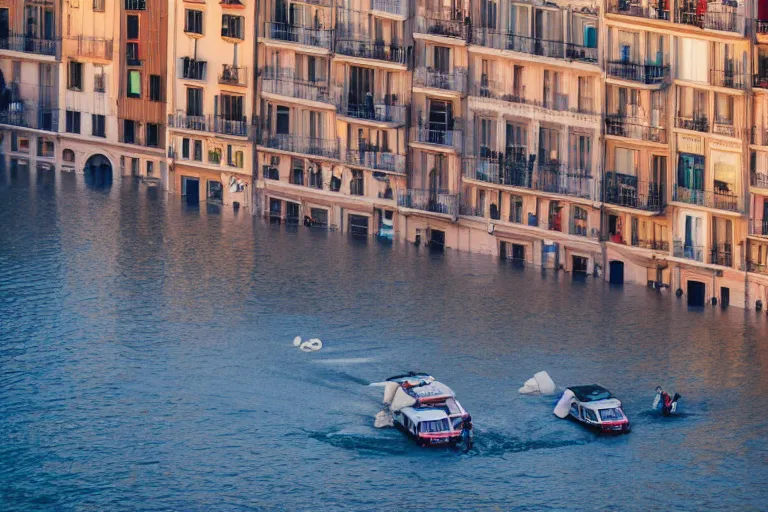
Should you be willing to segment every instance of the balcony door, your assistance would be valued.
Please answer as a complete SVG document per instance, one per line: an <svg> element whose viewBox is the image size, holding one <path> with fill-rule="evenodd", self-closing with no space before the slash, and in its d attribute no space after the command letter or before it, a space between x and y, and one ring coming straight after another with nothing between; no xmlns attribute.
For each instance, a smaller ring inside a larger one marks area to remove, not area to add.
<svg viewBox="0 0 768 512"><path fill-rule="evenodd" d="M9 8L0 8L0 39L6 40L9 36Z"/></svg>
<svg viewBox="0 0 768 512"><path fill-rule="evenodd" d="M450 71L450 48L446 47L439 46L435 46L433 50L433 69L438 72L444 74L448 74Z"/></svg>
<svg viewBox="0 0 768 512"><path fill-rule="evenodd" d="M452 103L439 100L430 100L429 121L429 130L431 133L442 134L444 138L447 131L453 130L453 125L454 123L452 109Z"/></svg>
<svg viewBox="0 0 768 512"><path fill-rule="evenodd" d="M355 109L361 111L363 108L373 110L373 93L374 69L355 66L351 66L349 76L348 102L350 109Z"/></svg>
<svg viewBox="0 0 768 512"><path fill-rule="evenodd" d="M703 156L685 153L681 153L679 157L677 179L677 185L684 188L701 191L704 190L704 167L705 161Z"/></svg>

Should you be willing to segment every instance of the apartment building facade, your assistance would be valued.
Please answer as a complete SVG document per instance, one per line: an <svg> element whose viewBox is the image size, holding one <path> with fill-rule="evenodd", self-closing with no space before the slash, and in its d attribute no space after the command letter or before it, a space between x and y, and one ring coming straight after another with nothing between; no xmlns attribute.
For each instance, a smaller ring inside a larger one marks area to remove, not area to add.
<svg viewBox="0 0 768 512"><path fill-rule="evenodd" d="M697 299L750 307L768 298L768 2L739 0L603 0L539 2L500 0L177 0L155 3L141 0L0 0L0 128L3 166L18 169L75 169L93 177L129 175L161 179L168 191L192 202L204 201L245 208L279 222L302 223L363 235L390 234L406 241L477 252L554 269L598 275L610 281L662 286Z"/></svg>

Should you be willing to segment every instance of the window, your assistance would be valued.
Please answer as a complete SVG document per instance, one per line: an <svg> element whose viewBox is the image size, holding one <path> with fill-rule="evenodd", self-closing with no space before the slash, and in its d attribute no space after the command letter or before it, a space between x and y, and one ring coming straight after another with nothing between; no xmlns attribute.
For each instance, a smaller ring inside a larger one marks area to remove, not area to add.
<svg viewBox="0 0 768 512"><path fill-rule="evenodd" d="M515 223L522 223L523 207L523 200L522 196L516 195L510 195L510 208L509 221Z"/></svg>
<svg viewBox="0 0 768 512"><path fill-rule="evenodd" d="M123 120L123 142L132 144L136 142L136 122L131 120Z"/></svg>
<svg viewBox="0 0 768 512"><path fill-rule="evenodd" d="M83 91L83 64L79 62L70 61L69 65L68 88L72 90Z"/></svg>
<svg viewBox="0 0 768 512"><path fill-rule="evenodd" d="M105 87L106 75L102 70L97 72L94 76L94 92L98 92L102 93L105 92ZM97 68L100 69L102 68Z"/></svg>
<svg viewBox="0 0 768 512"><path fill-rule="evenodd" d="M139 15L128 15L127 18L126 36L128 40L139 40Z"/></svg>
<svg viewBox="0 0 768 512"><path fill-rule="evenodd" d="M585 236L587 235L587 210L583 208L577 206L573 206L572 214L571 233L572 235Z"/></svg>
<svg viewBox="0 0 768 512"><path fill-rule="evenodd" d="M187 160L190 156L190 139L186 138L182 138L182 158Z"/></svg>
<svg viewBox="0 0 768 512"><path fill-rule="evenodd" d="M140 159L136 158L132 158L131 161L131 174L135 176L139 174L140 164Z"/></svg>
<svg viewBox="0 0 768 512"><path fill-rule="evenodd" d="M146 0L125 0L125 10L146 10Z"/></svg>
<svg viewBox="0 0 768 512"><path fill-rule="evenodd" d="M81 116L80 112L66 110L66 132L80 134L80 124Z"/></svg>
<svg viewBox="0 0 768 512"><path fill-rule="evenodd" d="M202 141L198 140L194 140L194 160L197 161L202 161Z"/></svg>
<svg viewBox="0 0 768 512"><path fill-rule="evenodd" d="M154 168L154 162L150 161L146 161L146 173L147 177L149 177L153 176Z"/></svg>
<svg viewBox="0 0 768 512"><path fill-rule="evenodd" d="M222 17L222 21L221 36L238 39L244 39L243 32L243 17L225 14Z"/></svg>
<svg viewBox="0 0 768 512"><path fill-rule="evenodd" d="M128 73L128 79L127 96L130 98L141 98L141 78L139 70L130 70Z"/></svg>
<svg viewBox="0 0 768 512"><path fill-rule="evenodd" d="M277 106L276 133L279 134L290 134L289 108L284 106Z"/></svg>
<svg viewBox="0 0 768 512"><path fill-rule="evenodd" d="M64 149L63 152L62 156L62 160L67 163L74 163L75 161L75 154L73 150L69 149Z"/></svg>
<svg viewBox="0 0 768 512"><path fill-rule="evenodd" d="M93 11L98 12L104 12L105 8L105 0L93 0Z"/></svg>
<svg viewBox="0 0 768 512"><path fill-rule="evenodd" d="M304 185L304 160L299 158L292 158L292 165L291 172L289 176L289 183L296 185Z"/></svg>
<svg viewBox="0 0 768 512"><path fill-rule="evenodd" d="M161 77L158 75L150 75L149 87L150 89L149 91L150 101L162 101L161 87Z"/></svg>
<svg viewBox="0 0 768 512"><path fill-rule="evenodd" d="M203 13L202 11L187 9L186 11L185 32L198 34L203 35Z"/></svg>
<svg viewBox="0 0 768 512"><path fill-rule="evenodd" d="M220 101L222 117L223 119L231 121L243 121L243 96L222 95Z"/></svg>
<svg viewBox="0 0 768 512"><path fill-rule="evenodd" d="M244 155L243 151L238 150L234 152L231 145L227 145L227 162L229 166L240 168L244 167Z"/></svg>
<svg viewBox="0 0 768 512"><path fill-rule="evenodd" d="M350 194L360 196L364 195L364 180L362 171L352 171L352 176L350 184Z"/></svg>
<svg viewBox="0 0 768 512"><path fill-rule="evenodd" d="M137 42L128 42L126 45L126 59L127 65L132 66L140 66L141 62L139 56L139 46Z"/></svg>
<svg viewBox="0 0 768 512"><path fill-rule="evenodd" d="M208 152L208 162L216 165L220 164L221 160L221 149L217 148L213 148L215 149L209 149Z"/></svg>
<svg viewBox="0 0 768 512"><path fill-rule="evenodd" d="M150 147L158 147L159 137L159 128L157 124L147 123L146 128L146 145Z"/></svg>
<svg viewBox="0 0 768 512"><path fill-rule="evenodd" d="M203 89L199 88L187 88L187 110L186 112L187 116L202 116L203 106Z"/></svg>
<svg viewBox="0 0 768 512"><path fill-rule="evenodd" d="M105 130L105 115L95 115L95 113L92 117L92 135L98 137L106 137Z"/></svg>
<svg viewBox="0 0 768 512"><path fill-rule="evenodd" d="M55 143L51 140L44 139L42 138L38 138L38 148L37 155L41 157L53 157L55 153Z"/></svg>
<svg viewBox="0 0 768 512"><path fill-rule="evenodd" d="M210 201L214 201L219 202L223 200L223 187L221 181L207 180L207 199Z"/></svg>
<svg viewBox="0 0 768 512"><path fill-rule="evenodd" d="M11 150L24 153L29 153L29 145L30 143L28 138L19 138L16 132L12 132L11 145Z"/></svg>

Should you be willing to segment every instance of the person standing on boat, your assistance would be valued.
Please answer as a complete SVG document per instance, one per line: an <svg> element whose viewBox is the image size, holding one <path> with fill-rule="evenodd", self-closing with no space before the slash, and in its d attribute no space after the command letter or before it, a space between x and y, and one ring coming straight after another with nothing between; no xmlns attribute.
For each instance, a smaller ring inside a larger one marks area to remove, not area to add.
<svg viewBox="0 0 768 512"><path fill-rule="evenodd" d="M668 416L675 412L680 395L676 392L673 398L659 386L656 387L656 397L654 401L654 409L661 405L663 416Z"/></svg>
<svg viewBox="0 0 768 512"><path fill-rule="evenodd" d="M472 447L473 441L473 428L470 415L463 420L462 427L462 431L461 435L464 446L465 451L469 451Z"/></svg>

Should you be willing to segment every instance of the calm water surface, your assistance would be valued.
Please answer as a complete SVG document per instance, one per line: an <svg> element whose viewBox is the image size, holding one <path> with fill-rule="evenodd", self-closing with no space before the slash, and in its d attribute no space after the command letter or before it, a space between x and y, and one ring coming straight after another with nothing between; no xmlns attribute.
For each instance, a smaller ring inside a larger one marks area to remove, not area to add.
<svg viewBox="0 0 768 512"><path fill-rule="evenodd" d="M126 180L102 191L89 188L80 176L33 173L0 176L0 509L7 510L558 510L765 510L768 497L768 323L765 315L736 309L690 310L677 299L638 287L613 288L600 281L513 267L483 256L451 252L436 256L419 247L354 241L341 234L271 226L242 212L181 205L180 199ZM382 390L367 384L408 369L428 370L454 388L476 423L476 446L468 454L449 449L420 449L396 431L372 428ZM545 368L560 386L599 382L620 396L635 427L631 435L612 438L599 437L552 415L552 398L520 397L516 389L532 374ZM663 420L649 411L656 384L683 394L682 416ZM290 343L295 335L321 338L327 346L319 353L303 354Z"/></svg>

